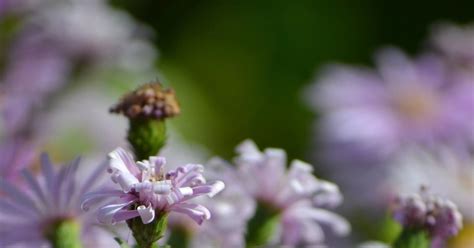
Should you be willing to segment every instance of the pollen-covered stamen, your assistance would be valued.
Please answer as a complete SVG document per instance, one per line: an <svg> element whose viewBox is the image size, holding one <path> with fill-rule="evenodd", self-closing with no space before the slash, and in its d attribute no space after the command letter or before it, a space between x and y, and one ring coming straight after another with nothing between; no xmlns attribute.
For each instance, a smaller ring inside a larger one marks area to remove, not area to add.
<svg viewBox="0 0 474 248"><path fill-rule="evenodd" d="M114 113L121 113L131 119L136 118L163 119L175 116L180 113L180 108L176 98L174 90L170 89L164 89L160 83L150 83L142 86L130 93L124 96L121 101L111 108L110 111Z"/></svg>

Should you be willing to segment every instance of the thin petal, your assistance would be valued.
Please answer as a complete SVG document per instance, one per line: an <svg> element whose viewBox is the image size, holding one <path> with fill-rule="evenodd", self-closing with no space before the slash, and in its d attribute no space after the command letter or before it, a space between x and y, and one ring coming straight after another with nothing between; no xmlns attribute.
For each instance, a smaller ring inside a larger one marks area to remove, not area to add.
<svg viewBox="0 0 474 248"><path fill-rule="evenodd" d="M45 194L42 189L38 182L28 170L24 169L22 172L23 176L26 180L27 184L28 184L30 189L34 192L34 194L38 196L38 198L42 201L45 206L50 206L50 204L45 195Z"/></svg>
<svg viewBox="0 0 474 248"><path fill-rule="evenodd" d="M97 217L100 222L106 224L115 224L116 222L114 218L114 215L121 210L126 207L135 202L135 200L130 200L132 201L121 202L123 203L112 204L108 204L104 206L99 209Z"/></svg>
<svg viewBox="0 0 474 248"><path fill-rule="evenodd" d="M80 192L80 195L84 195L87 191L88 192L91 187L94 186L94 185L101 175L103 175L102 172L105 171L108 161L105 160L95 169L94 170L87 179L82 185Z"/></svg>
<svg viewBox="0 0 474 248"><path fill-rule="evenodd" d="M35 212L39 214L39 210L36 208L36 204L29 198L29 196L17 189L9 183L4 180L0 180L0 191L2 191L8 195L10 197L18 204L23 206L27 206L30 208Z"/></svg>
<svg viewBox="0 0 474 248"><path fill-rule="evenodd" d="M114 214L114 220L115 222L119 222L134 218L140 216L138 211L136 210L121 210Z"/></svg>
<svg viewBox="0 0 474 248"><path fill-rule="evenodd" d="M172 208L172 210L187 215L200 225L201 225L204 220L206 220L210 219L211 215L208 209L201 205L195 204L185 203L181 203L183 204L178 204Z"/></svg>
<svg viewBox="0 0 474 248"><path fill-rule="evenodd" d="M82 199L81 207L84 211L88 211L91 204L98 201L103 200L103 198L112 197L119 197L125 194L120 190L103 190L105 191L101 191L86 193L83 197L83 201Z"/></svg>
<svg viewBox="0 0 474 248"><path fill-rule="evenodd" d="M48 155L46 153L42 153L40 158L41 160L41 170L46 182L47 188L49 192L53 192L54 190L55 175L54 171L53 166Z"/></svg>
<svg viewBox="0 0 474 248"><path fill-rule="evenodd" d="M304 212L301 214L306 214L307 218L311 218L315 220L316 221L324 223L331 227L332 230L338 235L345 235L349 233L351 228L350 229L350 224L345 219L338 215L334 213L324 209L314 208L310 209L307 210L309 211L302 211Z"/></svg>

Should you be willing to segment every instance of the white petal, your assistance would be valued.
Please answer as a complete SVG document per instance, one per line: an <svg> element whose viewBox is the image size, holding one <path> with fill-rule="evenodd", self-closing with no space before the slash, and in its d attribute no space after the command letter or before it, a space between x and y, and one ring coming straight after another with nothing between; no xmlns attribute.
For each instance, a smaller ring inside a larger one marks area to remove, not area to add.
<svg viewBox="0 0 474 248"><path fill-rule="evenodd" d="M225 187L225 186L224 182L220 181L216 181L212 186L212 188L211 192L208 193L208 196L211 197L215 196L218 193L222 191Z"/></svg>
<svg viewBox="0 0 474 248"><path fill-rule="evenodd" d="M142 221L145 224L151 223L154 220L155 216L155 211L150 204L148 207L143 206L145 205L140 205L139 207L138 205L137 211L138 211Z"/></svg>
<svg viewBox="0 0 474 248"><path fill-rule="evenodd" d="M171 189L171 181L169 180L165 180L167 181L161 181L153 182L153 192L157 194L166 194L170 193Z"/></svg>
<svg viewBox="0 0 474 248"><path fill-rule="evenodd" d="M117 183L121 186L122 190L126 193L130 191L133 187L135 184L139 183L138 179L136 177L129 173L123 172L124 173L117 172L119 173L117 177L116 176Z"/></svg>
<svg viewBox="0 0 474 248"><path fill-rule="evenodd" d="M189 196L193 194L193 189L190 187L181 187L178 189L180 193L184 196Z"/></svg>
<svg viewBox="0 0 474 248"><path fill-rule="evenodd" d="M145 161L139 161L136 163L138 168L142 171L149 170L150 168L150 163L148 161L144 160Z"/></svg>

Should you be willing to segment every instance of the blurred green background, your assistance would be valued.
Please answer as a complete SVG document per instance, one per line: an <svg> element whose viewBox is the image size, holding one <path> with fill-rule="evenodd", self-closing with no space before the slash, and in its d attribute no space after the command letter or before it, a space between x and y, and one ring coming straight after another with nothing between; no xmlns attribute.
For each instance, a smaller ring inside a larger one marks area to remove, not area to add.
<svg viewBox="0 0 474 248"><path fill-rule="evenodd" d="M176 89L182 105L182 115L172 121L186 138L205 145L214 153L228 158L232 156L235 145L246 138L253 138L260 147L281 147L287 150L290 158L309 159L312 135L312 127L315 116L305 105L302 96L305 85L309 84L320 66L332 62L370 65L373 53L383 45L395 45L410 53L420 51L432 24L442 20L464 23L474 20L474 1L384 1L370 0L350 1L346 0L324 1L301 0L297 1L174 1L114 0L115 5L128 11L136 18L152 27L157 34L154 41L160 52L160 58L157 65L164 83Z"/></svg>

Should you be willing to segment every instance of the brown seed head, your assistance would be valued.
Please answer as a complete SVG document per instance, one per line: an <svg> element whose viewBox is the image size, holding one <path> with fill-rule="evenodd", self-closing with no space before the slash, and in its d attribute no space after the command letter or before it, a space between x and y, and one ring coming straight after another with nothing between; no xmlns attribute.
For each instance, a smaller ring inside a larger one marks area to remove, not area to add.
<svg viewBox="0 0 474 248"><path fill-rule="evenodd" d="M131 119L140 118L154 119L161 120L178 115L180 112L180 107L175 95L174 89L164 89L160 83L148 83L129 93L123 96L121 100L115 105L110 108L110 112L114 113L123 114Z"/></svg>

